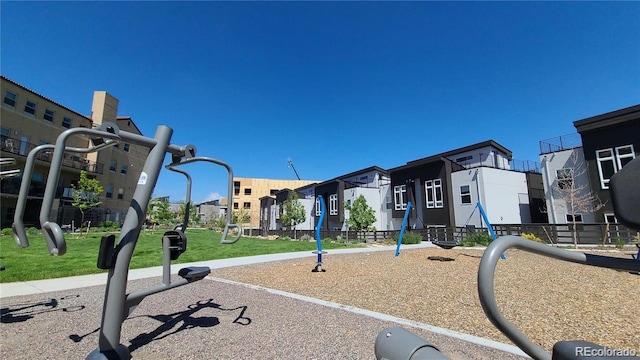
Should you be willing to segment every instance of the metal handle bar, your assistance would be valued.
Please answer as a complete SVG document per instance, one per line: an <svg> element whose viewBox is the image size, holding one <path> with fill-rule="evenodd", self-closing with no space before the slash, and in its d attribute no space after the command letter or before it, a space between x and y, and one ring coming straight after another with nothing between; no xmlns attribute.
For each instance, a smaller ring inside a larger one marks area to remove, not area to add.
<svg viewBox="0 0 640 360"><path fill-rule="evenodd" d="M233 199L233 172L231 168L227 163L208 157L197 157L187 157L175 162L170 165L173 166L177 166L199 161L210 162L225 167L228 172L228 205L226 217L226 224L222 235L221 242L223 244L232 244L238 241L242 233L242 229L240 225L231 223L232 217L230 209L230 205ZM227 239L229 230L237 227L238 233L236 237L230 240Z"/></svg>
<svg viewBox="0 0 640 360"><path fill-rule="evenodd" d="M118 128L115 124L106 123L95 129L81 128L75 128L64 131L58 137L55 145L48 177L46 185L39 219L43 233L51 255L64 255L66 252L66 244L63 233L59 225L55 222L49 220L51 211L60 174L64 153L66 149L65 145L68 138L72 136L85 134L108 139L117 140L121 140Z"/></svg>
<svg viewBox="0 0 640 360"><path fill-rule="evenodd" d="M31 181L35 160L40 153L47 151L54 150L55 145L51 144L43 144L32 149L28 154L24 169L15 211L14 216L14 221L12 225L12 230L13 236L17 244L22 247L28 247L29 243L25 228L23 221L29 189ZM117 143L117 141L111 139L101 144L87 148L65 147L65 152L78 153L89 153L94 152Z"/></svg>
<svg viewBox="0 0 640 360"><path fill-rule="evenodd" d="M503 316L498 309L494 291L494 276L495 268L502 254L509 248L518 248L530 252L560 260L576 263L619 270L640 271L640 261L632 259L618 258L575 252L553 247L516 236L510 235L500 237L491 243L486 249L480 262L477 281L480 301L485 314L492 323L496 327L519 347L534 359L551 360L551 355L542 348L534 343Z"/></svg>
<svg viewBox="0 0 640 360"><path fill-rule="evenodd" d="M188 227L190 211L191 202L190 201L192 185L192 179L189 173L183 170L175 168L173 163L165 166L166 169L179 173L183 174L187 179L187 187L185 203L185 212L183 221L182 225L178 225L173 229L176 230L180 227L182 232L184 233Z"/></svg>

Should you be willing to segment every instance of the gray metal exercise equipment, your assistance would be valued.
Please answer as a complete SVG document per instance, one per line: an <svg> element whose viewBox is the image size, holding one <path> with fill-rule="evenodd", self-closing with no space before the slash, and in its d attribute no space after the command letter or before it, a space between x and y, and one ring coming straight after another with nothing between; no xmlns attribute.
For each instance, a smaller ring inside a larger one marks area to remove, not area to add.
<svg viewBox="0 0 640 360"><path fill-rule="evenodd" d="M32 177L35 160L44 152L55 150L55 145L51 144L43 144L32 149L27 156L23 173L12 226L12 234L17 244L22 247L28 247L29 243L28 238L23 220L28 196L29 189ZM64 152L77 153L91 153L116 144L116 141L110 139L98 145L87 148L66 147ZM54 251L56 245L49 238L47 232L43 232L49 246L49 252Z"/></svg>
<svg viewBox="0 0 640 360"><path fill-rule="evenodd" d="M173 129L163 125L157 127L155 136L151 138L119 130L116 124L106 123L94 129L80 128L69 129L59 135L53 150L52 159L39 219L51 255L63 255L66 251L66 244L62 230L58 224L51 220L51 210L61 169L64 152L86 152L97 151L116 142L125 142L146 147L150 149L141 173L117 243L114 235L106 235L102 237L97 262L97 267L109 270L105 292L98 346L86 359L130 359L131 355L128 348L120 343L122 324L140 302L147 296L200 280L210 273L209 267L189 267L181 269L178 274L181 278L171 282L171 260L175 260L186 248L186 237L183 232L188 224L188 214L185 218L180 231L163 236L162 242L163 252L163 284L126 294L129 267L134 249L146 216L146 211L166 154L172 154L172 162L167 168L187 175L188 180L187 195L190 199L191 177L185 172L173 167L197 161L209 162L226 167L229 172L228 200L233 198L233 174L229 165L214 159L202 157L195 157L196 150L192 145L182 146L170 144ZM40 152L51 149L51 145L43 145L32 150L28 157L23 182L19 196L14 225L14 235L19 246L29 246L22 220L27 197L30 177L36 155ZM235 224L231 224L231 214L227 211L227 223L220 243L229 244L235 243L241 235L241 228ZM92 147L85 149L70 148L65 146L68 137L87 134L92 140ZM238 228L238 235L228 240L229 229Z"/></svg>

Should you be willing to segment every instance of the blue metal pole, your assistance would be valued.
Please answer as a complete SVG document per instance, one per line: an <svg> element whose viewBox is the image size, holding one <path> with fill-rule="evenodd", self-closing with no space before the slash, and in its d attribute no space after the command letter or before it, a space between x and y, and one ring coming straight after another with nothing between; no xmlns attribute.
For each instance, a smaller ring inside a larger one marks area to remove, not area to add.
<svg viewBox="0 0 640 360"><path fill-rule="evenodd" d="M324 251L322 251L321 235L320 230L322 226L325 214L325 205L322 196L319 194L317 198L320 205L321 212L320 217L316 226L316 233L317 251L312 252L317 254L317 264L313 272L324 272L324 269L320 270L319 268L322 264L322 254L327 253Z"/></svg>
<svg viewBox="0 0 640 360"><path fill-rule="evenodd" d="M411 202L408 202L403 221L402 225L397 244L396 252L395 253L395 257L399 257L400 248L404 234L405 229L408 222L408 218L411 208Z"/></svg>
<svg viewBox="0 0 640 360"><path fill-rule="evenodd" d="M480 202L477 202L477 207L478 207L483 218L486 224L487 224L488 230L493 240L497 240L497 236L494 231L482 206ZM506 257L503 252L503 254L501 254L501 258L505 261Z"/></svg>

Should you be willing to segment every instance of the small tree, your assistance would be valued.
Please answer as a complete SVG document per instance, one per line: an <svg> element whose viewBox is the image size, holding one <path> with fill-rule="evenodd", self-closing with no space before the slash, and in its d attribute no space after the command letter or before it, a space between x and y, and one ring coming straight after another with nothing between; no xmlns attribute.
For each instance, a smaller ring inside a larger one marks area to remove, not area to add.
<svg viewBox="0 0 640 360"><path fill-rule="evenodd" d="M564 168L557 170L557 179L552 188L554 198L562 201L565 203L567 215L571 215L572 231L574 245L577 249L577 237L576 214L592 214L604 207L604 205L598 197L591 192L586 177L587 171L585 159L580 159L577 150L574 149L566 163Z"/></svg>
<svg viewBox="0 0 640 360"><path fill-rule="evenodd" d="M250 221L250 215L246 210L242 209L240 210L236 210L232 212L232 223L235 224L244 224Z"/></svg>
<svg viewBox="0 0 640 360"><path fill-rule="evenodd" d="M173 215L169 209L169 203L165 201L158 199L153 199L149 204L147 212L147 221L154 226L168 223L173 217Z"/></svg>
<svg viewBox="0 0 640 360"><path fill-rule="evenodd" d="M362 194L354 200L353 204L345 203L345 209L349 211L349 215L348 224L350 229L357 231L375 231L375 227L371 225L376 222L375 210L368 205L365 197Z"/></svg>
<svg viewBox="0 0 640 360"><path fill-rule="evenodd" d="M85 213L88 210L96 207L100 205L99 197L103 190L103 188L97 179L89 178L86 171L82 170L80 173L80 178L77 184L72 184L72 199L73 197L72 205L80 210L81 216L80 232L82 233L82 228L84 223Z"/></svg>
<svg viewBox="0 0 640 360"><path fill-rule="evenodd" d="M200 219L197 214L197 209L195 205L191 204L189 208L189 224L186 225L198 224L200 223ZM184 221L184 217L186 205L184 203L180 205L179 212L177 215L181 223Z"/></svg>
<svg viewBox="0 0 640 360"><path fill-rule="evenodd" d="M294 239L297 239L296 229L296 225L300 224L306 220L306 216L304 206L299 200L297 193L294 191L290 191L287 200L283 201L282 208L283 212L281 216L281 220L284 226L294 229Z"/></svg>

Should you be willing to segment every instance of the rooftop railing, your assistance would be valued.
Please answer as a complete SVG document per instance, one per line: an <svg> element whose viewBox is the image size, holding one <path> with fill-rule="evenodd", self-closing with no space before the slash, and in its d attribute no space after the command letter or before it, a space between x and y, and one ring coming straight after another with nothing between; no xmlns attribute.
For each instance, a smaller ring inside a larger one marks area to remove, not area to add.
<svg viewBox="0 0 640 360"><path fill-rule="evenodd" d="M576 148L582 146L581 137L579 133L575 133L556 137L539 141L540 149L540 154L546 154Z"/></svg>

